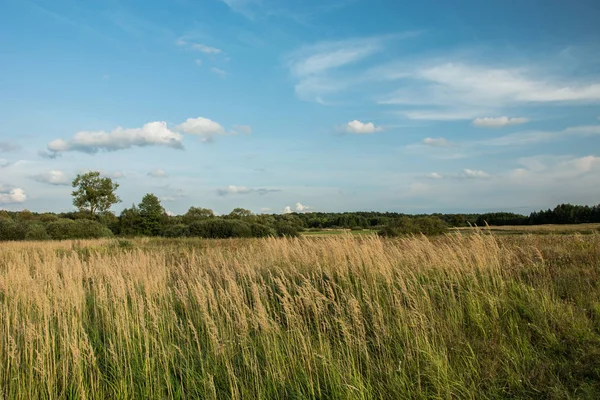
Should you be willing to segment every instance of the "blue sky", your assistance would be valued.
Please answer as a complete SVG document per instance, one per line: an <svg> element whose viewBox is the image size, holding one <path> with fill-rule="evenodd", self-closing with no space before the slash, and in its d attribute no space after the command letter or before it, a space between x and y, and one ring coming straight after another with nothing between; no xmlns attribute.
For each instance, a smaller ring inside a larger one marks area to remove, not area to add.
<svg viewBox="0 0 600 400"><path fill-rule="evenodd" d="M183 213L191 206L209 207L222 214L240 206L256 212L385 210L414 213L433 212L529 211L561 203L596 204L600 202L600 8L598 1L431 1L409 2L371 0L295 1L255 0L92 1L58 0L0 0L0 209L46 211L71 211L70 182L80 172L99 170L118 181L122 202L115 211L140 201L144 193L155 193L171 213Z"/></svg>

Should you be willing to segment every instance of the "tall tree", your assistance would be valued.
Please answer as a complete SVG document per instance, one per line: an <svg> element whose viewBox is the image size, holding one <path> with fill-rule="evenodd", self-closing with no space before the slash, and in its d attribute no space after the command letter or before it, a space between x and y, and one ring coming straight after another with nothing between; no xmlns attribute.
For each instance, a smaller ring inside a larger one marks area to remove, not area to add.
<svg viewBox="0 0 600 400"><path fill-rule="evenodd" d="M138 205L139 215L141 219L143 232L146 235L156 236L160 234L164 224L168 218L166 212L157 196L153 194L146 194Z"/></svg>
<svg viewBox="0 0 600 400"><path fill-rule="evenodd" d="M121 201L116 194L116 190L120 186L107 177L101 177L100 172L96 171L92 171L84 174L80 174L73 180L72 185L76 190L72 191L73 203L81 212L89 212L92 217L99 213L109 210L111 206Z"/></svg>

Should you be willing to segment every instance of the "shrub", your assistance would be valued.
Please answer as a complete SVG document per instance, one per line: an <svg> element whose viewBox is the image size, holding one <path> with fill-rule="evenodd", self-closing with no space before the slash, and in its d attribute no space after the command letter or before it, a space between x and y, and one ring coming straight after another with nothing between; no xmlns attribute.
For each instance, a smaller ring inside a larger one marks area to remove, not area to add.
<svg viewBox="0 0 600 400"><path fill-rule="evenodd" d="M50 223L46 228L48 235L55 240L80 239L96 238L109 237L113 236L112 232L105 226L95 221L89 220L78 220L60 219L60 220Z"/></svg>
<svg viewBox="0 0 600 400"><path fill-rule="evenodd" d="M276 234L275 230L268 226L262 224L256 223L252 223L250 226L252 237L264 237L275 236Z"/></svg>
<svg viewBox="0 0 600 400"><path fill-rule="evenodd" d="M22 222L18 222L8 218L0 218L0 239L5 241L10 240L25 240L25 235L26 225Z"/></svg>
<svg viewBox="0 0 600 400"><path fill-rule="evenodd" d="M246 237L252 237L252 231L249 225L243 221L237 220L212 219L201 221L196 221L189 225L189 230L190 236L193 236L207 238L223 238Z"/></svg>
<svg viewBox="0 0 600 400"><path fill-rule="evenodd" d="M163 236L172 238L185 237L189 236L190 235L190 231L188 226L184 224L175 224L166 227L163 232Z"/></svg>
<svg viewBox="0 0 600 400"><path fill-rule="evenodd" d="M26 230L24 239L27 240L36 240L36 241L49 239L50 237L48 234L44 225L39 223L35 223L29 225Z"/></svg>
<svg viewBox="0 0 600 400"><path fill-rule="evenodd" d="M279 237L297 237L299 236L299 232L297 227L289 223L283 222L276 224L276 232Z"/></svg>

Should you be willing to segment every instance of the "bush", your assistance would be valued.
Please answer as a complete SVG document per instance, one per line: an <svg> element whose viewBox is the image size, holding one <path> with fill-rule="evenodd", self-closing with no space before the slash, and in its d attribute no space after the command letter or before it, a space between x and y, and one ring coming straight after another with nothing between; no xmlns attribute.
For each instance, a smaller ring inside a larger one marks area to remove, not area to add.
<svg viewBox="0 0 600 400"><path fill-rule="evenodd" d="M268 226L262 224L256 223L254 223L250 225L250 226L252 237L264 237L275 236L276 234L275 230Z"/></svg>
<svg viewBox="0 0 600 400"><path fill-rule="evenodd" d="M83 239L109 237L113 236L112 232L105 226L95 221L89 220L77 220L61 219L47 225L46 230L51 239L57 240L78 239Z"/></svg>
<svg viewBox="0 0 600 400"><path fill-rule="evenodd" d="M26 225L22 222L17 222L9 218L0 218L0 241L15 240L24 240L25 238Z"/></svg>
<svg viewBox="0 0 600 400"><path fill-rule="evenodd" d="M277 236L282 237L297 237L299 236L299 232L297 227L289 223L283 222L278 224L277 223L276 230Z"/></svg>
<svg viewBox="0 0 600 400"><path fill-rule="evenodd" d="M166 227L163 232L163 236L171 238L186 237L190 235L190 231L188 226L184 224L174 224L176 225L171 225Z"/></svg>
<svg viewBox="0 0 600 400"><path fill-rule="evenodd" d="M209 238L225 238L248 237L252 237L252 230L248 224L239 220L211 219L201 221L196 221L189 225L189 230L190 236Z"/></svg>
<svg viewBox="0 0 600 400"><path fill-rule="evenodd" d="M363 229L363 227L359 226L354 226L350 229L353 231L362 231Z"/></svg>
<svg viewBox="0 0 600 400"><path fill-rule="evenodd" d="M46 230L46 228L43 224L35 223L29 225L26 230L24 240L34 240L38 241L42 240L46 240L50 238Z"/></svg>

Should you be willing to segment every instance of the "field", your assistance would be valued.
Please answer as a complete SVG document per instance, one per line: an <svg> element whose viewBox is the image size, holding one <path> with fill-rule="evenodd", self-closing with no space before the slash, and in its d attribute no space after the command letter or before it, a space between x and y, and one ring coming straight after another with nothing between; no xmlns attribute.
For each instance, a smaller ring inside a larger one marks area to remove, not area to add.
<svg viewBox="0 0 600 400"><path fill-rule="evenodd" d="M435 238L382 239L374 235L337 235L288 239L205 240L193 239L154 239L0 243L0 399L118 399L141 398L273 399L536 398L600 398L600 235L497 235L491 232L458 233Z"/></svg>

